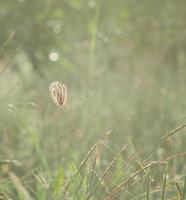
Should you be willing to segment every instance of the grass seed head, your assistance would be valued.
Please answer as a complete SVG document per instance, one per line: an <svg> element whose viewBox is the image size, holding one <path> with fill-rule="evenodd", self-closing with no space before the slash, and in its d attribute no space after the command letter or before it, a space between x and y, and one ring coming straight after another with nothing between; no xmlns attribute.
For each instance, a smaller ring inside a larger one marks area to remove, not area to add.
<svg viewBox="0 0 186 200"><path fill-rule="evenodd" d="M66 104L67 100L67 90L66 86L57 81L52 83L51 83L49 87L50 92L53 100L55 104L61 107L62 107Z"/></svg>

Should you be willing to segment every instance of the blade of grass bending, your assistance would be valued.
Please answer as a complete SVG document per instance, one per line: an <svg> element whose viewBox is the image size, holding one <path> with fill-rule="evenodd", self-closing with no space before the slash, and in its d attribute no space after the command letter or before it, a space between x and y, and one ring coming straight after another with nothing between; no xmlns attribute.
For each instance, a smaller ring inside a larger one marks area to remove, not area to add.
<svg viewBox="0 0 186 200"><path fill-rule="evenodd" d="M151 153L148 153L144 160L150 157L155 150L160 146L161 146L165 139L168 137L172 136L173 134L178 132L182 129L186 127L186 124L184 124L180 126L166 134L162 137L161 137L159 141L158 139L156 146L152 148L153 149L149 152Z"/></svg>
<svg viewBox="0 0 186 200"><path fill-rule="evenodd" d="M136 152L137 157L140 159L141 159L141 157L139 153L137 153L141 151L138 151L137 147L136 146L133 141L129 138L129 141L133 147ZM154 181L153 177L151 177L151 176L146 169L145 171L144 169L144 173L147 175L148 175L152 182ZM139 161L139 166L142 170L143 168L143 162L141 161Z"/></svg>
<svg viewBox="0 0 186 200"><path fill-rule="evenodd" d="M73 178L76 178L83 167L90 156L97 146L98 142L96 143L92 146L90 150L87 154L84 159L81 163L80 166L77 171L76 174L71 176L66 186L63 194L62 199L65 199L68 189L71 183Z"/></svg>
<svg viewBox="0 0 186 200"><path fill-rule="evenodd" d="M19 194L22 194L23 198L23 199L32 200L33 200L33 199L28 191L21 181L17 175L12 172L8 172L10 173L8 174L11 181L14 185L16 189Z"/></svg>
<svg viewBox="0 0 186 200"><path fill-rule="evenodd" d="M106 175L107 175L109 171L115 163L119 157L122 152L126 149L127 145L123 146L122 148L114 158L111 162L110 164L104 172L101 178L101 182L103 180Z"/></svg>
<svg viewBox="0 0 186 200"><path fill-rule="evenodd" d="M89 184L87 188L87 196L86 200L89 200L91 197L93 193L93 191L88 192L90 191L88 190L91 190L91 187L95 172L96 160L97 156L97 152L96 152L94 157L92 170L90 179Z"/></svg>
<svg viewBox="0 0 186 200"><path fill-rule="evenodd" d="M175 158L179 157L186 156L186 152L182 152L177 154L172 155L169 157L167 157L165 161L168 161Z"/></svg>
<svg viewBox="0 0 186 200"><path fill-rule="evenodd" d="M98 142L96 143L92 146L90 150L87 154L84 159L81 163L80 167L79 167L77 172L75 176L76 177L79 173L80 171L83 167L90 156L97 146Z"/></svg>
<svg viewBox="0 0 186 200"><path fill-rule="evenodd" d="M150 198L150 178L148 174L147 179L147 198L145 199L149 200Z"/></svg>
<svg viewBox="0 0 186 200"><path fill-rule="evenodd" d="M133 200L142 199L143 196L145 198L147 196L147 192L145 192L137 196L135 196L131 199L129 200ZM137 183L141 182L139 183L141 183L143 179L143 177L140 177L139 179L134 182L135 183L130 184L130 191L134 185L135 186ZM131 190L130 193L127 189L126 191L121 191L121 193L127 192L133 195L135 195L131 193ZM150 181L150 178L149 179ZM150 193L150 190L149 191Z"/></svg>
<svg viewBox="0 0 186 200"><path fill-rule="evenodd" d="M178 183L176 181L175 185L176 183L176 187L178 191L179 199L181 200L182 196L182 192L181 191Z"/></svg>
<svg viewBox="0 0 186 200"><path fill-rule="evenodd" d="M1 57L7 46L10 40L11 41L15 35L15 33L13 30L9 35L7 39L2 46L2 48L0 50L0 57Z"/></svg>
<svg viewBox="0 0 186 200"><path fill-rule="evenodd" d="M182 200L184 200L186 195L186 176L185 174L184 187L183 185L183 190L182 195L183 193L182 197Z"/></svg>
<svg viewBox="0 0 186 200"><path fill-rule="evenodd" d="M162 195L161 200L164 200L165 194L165 190L167 177L167 169L165 169L164 178L163 187L162 191Z"/></svg>
<svg viewBox="0 0 186 200"><path fill-rule="evenodd" d="M122 152L126 149L127 145L123 146L121 150L116 154L114 158L111 162L110 164L106 169L101 177L98 182L97 181L93 189L93 193L95 191L98 185L98 183L102 182L100 183L103 184L104 184L103 180L106 175L107 175L109 171L115 163L119 157Z"/></svg>
<svg viewBox="0 0 186 200"><path fill-rule="evenodd" d="M92 171L90 181L89 183L89 187L87 188L91 189L92 181L93 183L94 174L96 163L97 156L97 152L96 152L94 157Z"/></svg>
<svg viewBox="0 0 186 200"><path fill-rule="evenodd" d="M73 184L74 182L75 187L74 198L75 196L77 200L79 200L80 199L79 194L79 187L78 186L76 177L71 178L73 179ZM77 170L75 166L76 165L72 165L73 173L75 174L76 173L75 170Z"/></svg>
<svg viewBox="0 0 186 200"><path fill-rule="evenodd" d="M121 192L124 185L125 185L131 180L142 172L146 169L158 164L160 164L160 162L158 161L154 161L150 163L145 166L141 169L136 172L129 177L123 180L122 182L112 189L112 190L105 199L108 200L113 200L117 198L119 193Z"/></svg>

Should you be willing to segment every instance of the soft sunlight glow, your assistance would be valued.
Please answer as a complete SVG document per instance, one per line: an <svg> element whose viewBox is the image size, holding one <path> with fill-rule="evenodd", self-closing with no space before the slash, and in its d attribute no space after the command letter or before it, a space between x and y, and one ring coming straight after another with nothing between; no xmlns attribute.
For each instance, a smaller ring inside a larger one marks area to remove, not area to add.
<svg viewBox="0 0 186 200"><path fill-rule="evenodd" d="M55 62L59 60L59 54L56 52L53 51L49 53L49 59L53 62Z"/></svg>

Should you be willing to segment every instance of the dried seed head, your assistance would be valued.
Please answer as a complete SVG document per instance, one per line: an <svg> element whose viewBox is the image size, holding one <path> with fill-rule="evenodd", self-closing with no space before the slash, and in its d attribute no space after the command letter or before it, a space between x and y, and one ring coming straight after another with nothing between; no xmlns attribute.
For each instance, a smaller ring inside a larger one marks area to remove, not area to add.
<svg viewBox="0 0 186 200"><path fill-rule="evenodd" d="M49 87L50 92L53 100L56 104L57 105L61 107L63 107L65 104L67 100L67 91L66 86L57 81L52 83L51 84Z"/></svg>

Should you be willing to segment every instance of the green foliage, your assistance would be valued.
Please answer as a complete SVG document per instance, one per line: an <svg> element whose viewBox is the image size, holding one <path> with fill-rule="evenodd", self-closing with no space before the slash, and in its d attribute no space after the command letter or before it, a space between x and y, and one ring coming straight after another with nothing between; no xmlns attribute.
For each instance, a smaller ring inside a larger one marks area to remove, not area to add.
<svg viewBox="0 0 186 200"><path fill-rule="evenodd" d="M185 10L186 4L184 0L177 1L171 0L158 1L150 0L117 0L117 2L109 0L68 0L63 1L41 0L19 0L9 1L1 0L0 5L0 104L0 198L20 200L71 199L90 200L111 199L140 200L173 199L184 200L186 195L185 158L185 125L170 131L186 121L185 84L186 63ZM67 85L68 93L67 105L62 110L54 105L49 93L48 86L53 80L58 80Z"/></svg>

